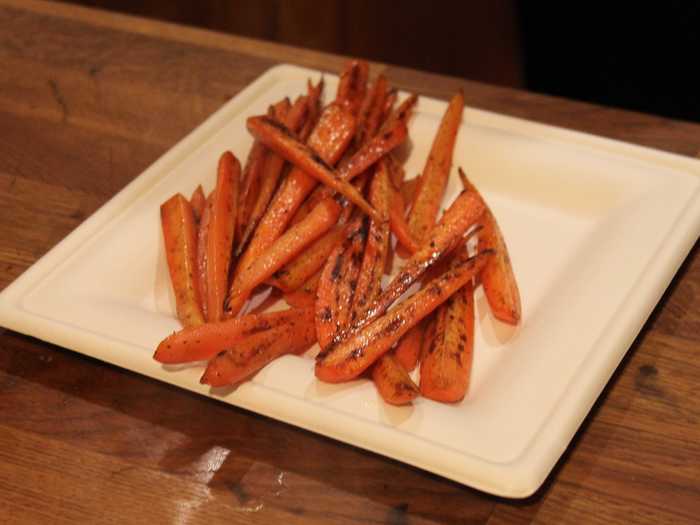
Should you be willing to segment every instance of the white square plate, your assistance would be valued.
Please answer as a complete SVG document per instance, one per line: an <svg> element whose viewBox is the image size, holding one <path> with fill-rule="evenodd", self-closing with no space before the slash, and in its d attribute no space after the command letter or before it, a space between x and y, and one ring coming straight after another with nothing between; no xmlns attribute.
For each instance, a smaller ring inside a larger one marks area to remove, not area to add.
<svg viewBox="0 0 700 525"><path fill-rule="evenodd" d="M0 323L7 327L178 386L371 450L482 490L507 497L526 497L539 487L565 448L698 236L700 222L700 161L473 109L466 109L453 164L463 166L491 204L508 241L523 300L523 324L514 331L492 319L481 293L477 294L477 324L472 386L467 398L458 405L445 405L419 398L412 407L387 407L365 379L342 385L321 384L313 377L313 359L286 355L233 392L218 395L198 382L202 367L168 370L150 358L160 339L180 327L174 315L160 231L159 205L176 191L188 195L201 181L207 190L213 188L217 158L227 148L244 159L252 141L245 129L246 116L263 113L269 103L304 91L307 77L318 78L320 73L283 64L266 72L155 163L0 294ZM421 170L446 103L422 97L411 125L412 148L406 165L410 177ZM460 188L456 177L451 178L445 202L450 203ZM338 79L326 75L327 93L334 93Z"/></svg>

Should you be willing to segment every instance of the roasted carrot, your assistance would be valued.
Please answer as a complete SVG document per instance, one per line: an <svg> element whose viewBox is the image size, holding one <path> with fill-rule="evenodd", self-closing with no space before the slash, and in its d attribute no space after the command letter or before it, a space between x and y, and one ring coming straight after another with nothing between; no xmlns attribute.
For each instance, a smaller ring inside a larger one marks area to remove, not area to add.
<svg viewBox="0 0 700 525"><path fill-rule="evenodd" d="M428 350L421 364L420 389L422 395L433 400L444 402L458 402L464 397L468 389L473 356L474 314L473 285L470 280L461 290L454 294L438 309L437 313L434 343Z"/></svg>
<svg viewBox="0 0 700 525"><path fill-rule="evenodd" d="M356 205L370 217L377 218L376 212L365 200L352 184L341 178L337 172L322 159L309 147L298 141L288 129L266 116L247 118L247 129L258 139L271 149L302 170L333 190L338 192Z"/></svg>
<svg viewBox="0 0 700 525"><path fill-rule="evenodd" d="M379 128L383 112L387 88L387 80L383 75L379 75L376 80L368 92L365 103L361 109L358 120L358 127L355 138L355 145L360 146L376 134Z"/></svg>
<svg viewBox="0 0 700 525"><path fill-rule="evenodd" d="M365 315L366 310L381 291L381 282L389 245L389 225L388 218L392 195L388 169L385 162L380 161L371 182L369 199L382 218L381 222L371 220L366 245L354 295L350 317L350 322L354 322L358 318Z"/></svg>
<svg viewBox="0 0 700 525"><path fill-rule="evenodd" d="M316 239L331 228L335 224L342 208L335 199L327 199L318 205L306 219L291 228L280 237L248 267L234 277L226 303L226 316L236 316L254 288L263 283Z"/></svg>
<svg viewBox="0 0 700 525"><path fill-rule="evenodd" d="M434 310L480 271L487 260L493 253L489 251L480 253L466 260L462 260L440 277L430 282L421 290L355 334L340 342L330 345L318 355L315 370L316 376L323 381L335 383L351 380L362 373L387 351L412 327Z"/></svg>
<svg viewBox="0 0 700 525"><path fill-rule="evenodd" d="M434 313L423 321L423 334L420 351L419 362L422 362L425 357L431 350L435 342L436 334L436 327L437 325Z"/></svg>
<svg viewBox="0 0 700 525"><path fill-rule="evenodd" d="M354 221L351 229L351 233L345 241L334 249L322 271L317 291L316 308L316 329L318 342L321 348L327 346L334 337L344 329L349 317L349 312L357 282L357 277L362 261L362 253L368 230L368 223L364 218Z"/></svg>
<svg viewBox="0 0 700 525"><path fill-rule="evenodd" d="M202 187L200 183L193 192L190 201L195 219L196 223L200 221L206 204L206 198Z"/></svg>
<svg viewBox="0 0 700 525"><path fill-rule="evenodd" d="M310 80L307 83L308 113L302 128L299 132L299 138L304 142L306 142L317 123L321 112L321 105L320 100L324 87L324 82L321 78L318 83L314 86Z"/></svg>
<svg viewBox="0 0 700 525"><path fill-rule="evenodd" d="M200 307L201 298L196 277L196 227L192 207L187 199L178 193L161 205L161 221L165 244L166 254L172 286L175 294L177 315L184 326L197 326L205 321Z"/></svg>
<svg viewBox="0 0 700 525"><path fill-rule="evenodd" d="M424 331L423 326L424 322L421 322L409 330L399 341L395 351L395 358L404 369L409 372L415 368L419 360Z"/></svg>
<svg viewBox="0 0 700 525"><path fill-rule="evenodd" d="M420 177L409 215L408 223L412 238L421 244L427 239L434 224L443 196L451 166L454 146L462 118L464 103L463 93L459 92L452 99L443 117L433 142L432 147L422 174Z"/></svg>
<svg viewBox="0 0 700 525"><path fill-rule="evenodd" d="M356 319L346 332L339 334L339 338L345 337L384 313L389 306L397 299L430 268L434 265L446 254L456 247L470 227L474 225L483 212L483 202L478 195L472 192L463 191L446 211L438 224L434 227L429 240L420 247L406 262L399 272L392 280L384 291L371 305L366 316Z"/></svg>
<svg viewBox="0 0 700 525"><path fill-rule="evenodd" d="M386 353L379 358L372 368L371 375L372 379L384 401L393 405L404 405L409 403L419 395L419 389L402 366L391 353Z"/></svg>
<svg viewBox="0 0 700 525"><path fill-rule="evenodd" d="M214 194L213 190L207 198L200 222L198 226L197 236L195 276L199 289L201 300L201 308L205 320L209 320L207 308L208 299L207 286L207 253L209 225L211 217L211 210Z"/></svg>
<svg viewBox="0 0 700 525"><path fill-rule="evenodd" d="M398 98L398 93L396 88L391 88L388 92L384 102L384 105L382 113L382 121L384 122L387 120L394 110L394 107Z"/></svg>
<svg viewBox="0 0 700 525"><path fill-rule="evenodd" d="M165 364L176 364L210 359L223 350L230 348L234 344L251 335L282 325L298 321L314 314L312 308L301 309L297 308L269 313L246 315L238 318L195 326L185 328L166 337L158 346L154 354L154 359Z"/></svg>
<svg viewBox="0 0 700 525"><path fill-rule="evenodd" d="M299 288L284 295L285 301L291 306L296 308L309 307L314 307L316 302L316 294L321 275L321 271L319 271Z"/></svg>
<svg viewBox="0 0 700 525"><path fill-rule="evenodd" d="M239 194L238 217L236 221L236 231L235 236L239 239L241 239L250 216L258 194L261 182L261 174L264 167L266 154L268 150L261 142L256 140L253 144L249 152L241 177ZM243 246L239 244L236 251Z"/></svg>
<svg viewBox="0 0 700 525"><path fill-rule="evenodd" d="M485 267L480 277L489 306L495 317L502 321L516 326L521 318L521 303L519 290L506 244L499 226L490 208L486 205L483 222L485 227L479 233L479 240L478 245L479 249L492 249L496 252L496 256ZM479 193L475 186L469 181L461 168L459 168L460 177L465 188L472 192Z"/></svg>
<svg viewBox="0 0 700 525"><path fill-rule="evenodd" d="M359 110L360 106L365 96L369 71L369 67L367 62L358 60L353 60L348 63L341 74L336 97L337 102L348 107L355 115Z"/></svg>
<svg viewBox="0 0 700 525"><path fill-rule="evenodd" d="M312 276L319 272L328 259L331 252L346 236L348 231L349 225L337 225L320 237L297 257L276 272L268 283L287 293L291 292L299 288Z"/></svg>
<svg viewBox="0 0 700 525"><path fill-rule="evenodd" d="M227 290L230 258L234 241L235 223L237 216L238 188L240 175L240 164L231 152L226 152L220 157L217 176L217 182L212 203L211 214L207 236L207 312L209 321L217 321L223 318L223 305Z"/></svg>
<svg viewBox="0 0 700 525"><path fill-rule="evenodd" d="M242 271L256 259L283 233L298 208L317 183L315 179L298 168L293 168L276 193L243 254L237 266L236 273ZM354 134L355 126L355 118L346 110L335 103L325 108L308 141L308 145L329 165L334 165L346 149Z"/></svg>
<svg viewBox="0 0 700 525"><path fill-rule="evenodd" d="M337 171L343 180L351 180L364 173L385 155L404 142L407 137L407 127L403 121L396 121L395 125L368 141L356 152L342 161ZM325 185L317 188L308 198L303 207L297 214L301 217L322 200L332 195L334 191Z"/></svg>
<svg viewBox="0 0 700 525"><path fill-rule="evenodd" d="M400 187L400 193L406 209L413 201L420 178L421 177L417 177L403 182Z"/></svg>
<svg viewBox="0 0 700 525"><path fill-rule="evenodd" d="M303 352L314 342L315 338L313 316L309 316L296 322L282 325L264 332L252 335L212 359L199 382L217 387L237 384L253 375L272 361L282 355Z"/></svg>
<svg viewBox="0 0 700 525"><path fill-rule="evenodd" d="M407 125L413 112L418 100L418 95L413 94L408 97L396 108L385 119L380 130L379 134L391 128L396 126L399 122Z"/></svg>
<svg viewBox="0 0 700 525"><path fill-rule="evenodd" d="M271 198L278 184L285 162L283 158L272 151L267 151L260 177L260 183L256 199L247 217L247 224L239 242L240 246L245 246L267 208ZM301 127L309 111L307 97L299 97L291 108L284 115L281 121L289 130L296 133Z"/></svg>
<svg viewBox="0 0 700 525"><path fill-rule="evenodd" d="M405 248L409 255L415 253L419 247L415 240L412 237L409 228L405 219L405 205L401 193L392 188L390 188L392 201L390 208L390 226L399 243Z"/></svg>

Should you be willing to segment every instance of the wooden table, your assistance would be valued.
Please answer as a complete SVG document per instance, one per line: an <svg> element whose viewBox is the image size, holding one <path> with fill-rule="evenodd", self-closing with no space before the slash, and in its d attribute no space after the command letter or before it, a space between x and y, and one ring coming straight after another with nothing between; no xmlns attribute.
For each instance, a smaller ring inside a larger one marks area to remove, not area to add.
<svg viewBox="0 0 700 525"><path fill-rule="evenodd" d="M136 375L14 332L0 329L0 523L41 523L344 523L439 524L448 523L692 523L700 516L700 364L700 259L696 245L570 446L541 490L528 500L512 501L496 498L384 458ZM62 5L20 0L0 0L0 289L6 286L107 200L239 90L276 62L289 62L337 72L344 59L335 56ZM376 64L373 72L383 71L395 85L443 98L462 86L469 105L693 156L700 150L700 126Z"/></svg>

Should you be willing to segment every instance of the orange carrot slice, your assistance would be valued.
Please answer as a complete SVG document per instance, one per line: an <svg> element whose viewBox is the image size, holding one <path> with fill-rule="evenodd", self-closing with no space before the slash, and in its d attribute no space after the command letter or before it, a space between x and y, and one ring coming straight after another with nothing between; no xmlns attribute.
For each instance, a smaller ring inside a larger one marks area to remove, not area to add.
<svg viewBox="0 0 700 525"><path fill-rule="evenodd" d="M408 331L399 341L395 351L395 358L404 369L409 372L416 368L420 356L424 330L423 329L423 323L419 323Z"/></svg>
<svg viewBox="0 0 700 525"><path fill-rule="evenodd" d="M205 322L200 306L201 298L196 277L196 231L194 215L190 203L180 194L176 194L161 206L161 222L165 243L166 255L171 281L175 294L177 315L184 326L194 326Z"/></svg>
<svg viewBox="0 0 700 525"><path fill-rule="evenodd" d="M419 390L417 385L413 381L405 370L391 353L386 353L380 357L372 368L371 377L381 396L385 402L394 405L404 405L408 404L419 395Z"/></svg>
<svg viewBox="0 0 700 525"><path fill-rule="evenodd" d="M207 242L212 205L214 192L212 191L207 198L200 222L198 226L197 235L195 277L198 284L201 300L201 306L203 315L205 320L209 320L207 309Z"/></svg>
<svg viewBox="0 0 700 525"><path fill-rule="evenodd" d="M464 397L468 389L473 358L474 311L473 286L471 280L438 309L435 324L435 341L427 351L421 365L420 390L423 396L441 402L458 402Z"/></svg>
<svg viewBox="0 0 700 525"><path fill-rule="evenodd" d="M275 327L304 319L313 314L313 308L302 309L293 308L288 310L259 314L251 314L237 318L213 323L209 323L185 328L166 337L158 346L154 354L154 360L166 364L177 364L210 359L223 350L230 348L234 344L249 336Z"/></svg>
<svg viewBox="0 0 700 525"><path fill-rule="evenodd" d="M454 147L458 130L462 119L464 100L461 92L453 97L443 117L421 176L418 185L409 216L408 223L412 238L421 244L427 239L434 224L443 196L451 166Z"/></svg>
<svg viewBox="0 0 700 525"><path fill-rule="evenodd" d="M238 264L236 272L244 270L268 248L283 233L296 211L309 193L317 184L317 180L295 167L287 176L268 207ZM334 165L340 158L352 139L355 128L355 119L347 110L336 104L332 104L324 110L308 141L309 146L329 165Z"/></svg>
<svg viewBox="0 0 700 525"><path fill-rule="evenodd" d="M202 383L217 387L237 384L250 377L275 359L283 355L302 353L315 342L315 336L313 318L312 314L306 317L248 337L215 357L210 361L200 381Z"/></svg>
<svg viewBox="0 0 700 525"><path fill-rule="evenodd" d="M421 290L355 334L339 343L331 345L318 355L315 370L316 376L323 381L335 383L351 380L363 372L385 353L412 327L429 314L477 274L483 267L492 252L481 252L475 256L457 263L440 277L430 282Z"/></svg>
<svg viewBox="0 0 700 525"><path fill-rule="evenodd" d="M231 152L225 152L220 158L217 177L217 183L212 202L210 219L207 236L207 312L209 321L219 321L223 315L223 305L227 290L230 258L234 241L235 223L237 216L238 188L240 175L240 164Z"/></svg>
<svg viewBox="0 0 700 525"><path fill-rule="evenodd" d="M206 198L202 187L200 183L193 192L190 201L193 211L196 223L200 221L206 204Z"/></svg>
<svg viewBox="0 0 700 525"><path fill-rule="evenodd" d="M341 178L338 174L309 147L300 142L286 127L265 116L247 118L247 129L258 139L271 149L302 170L333 190L338 192L356 205L370 217L377 218L375 210L371 207L357 190L347 181Z"/></svg>
<svg viewBox="0 0 700 525"><path fill-rule="evenodd" d="M479 249L493 249L497 254L486 266L480 277L489 306L496 318L512 325L517 325L521 318L521 303L519 290L506 244L499 226L491 210L487 205L483 221L484 227L479 233ZM475 186L469 181L460 167L459 173L465 188L472 192L479 193Z"/></svg>
<svg viewBox="0 0 700 525"><path fill-rule="evenodd" d="M356 115L365 96L369 71L369 66L366 61L354 60L348 63L341 74L336 97L336 102L344 105L350 109Z"/></svg>
<svg viewBox="0 0 700 525"><path fill-rule="evenodd" d="M327 199L318 205L307 218L288 230L256 260L244 270L235 276L227 300L226 310L227 316L235 316L240 311L253 289L267 280L278 270L295 257L305 248L329 229L336 223L342 207L333 199Z"/></svg>

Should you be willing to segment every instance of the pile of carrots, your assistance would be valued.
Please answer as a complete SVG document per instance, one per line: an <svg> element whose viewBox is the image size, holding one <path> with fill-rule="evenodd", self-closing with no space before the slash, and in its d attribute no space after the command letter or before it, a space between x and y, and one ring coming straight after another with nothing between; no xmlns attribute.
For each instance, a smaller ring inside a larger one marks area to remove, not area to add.
<svg viewBox="0 0 700 525"><path fill-rule="evenodd" d="M348 381L364 375L371 378L385 402L402 405L421 395L442 402L459 402L468 390L474 339L474 287L480 283L495 317L509 324L520 323L520 297L505 243L494 216L475 187L459 169L464 189L437 220L452 165L453 149L462 119L464 100L460 92L452 98L443 117L421 176L407 182L396 150L408 140L408 125L418 97L413 94L400 103L383 75L368 83L368 63L352 60L342 72L335 100L323 106L323 81L308 84L307 92L291 102L288 98L271 105L266 115L248 117L247 128L255 139L243 169L232 152L224 152L219 161L216 186L207 197L200 185L189 200L179 193L161 205L161 218L168 264L182 329L162 340L153 358L167 364L208 360L201 382L214 386L237 385L281 355L304 353L316 342L320 347L315 366L316 378L328 382ZM252 293L271 286L290 306L289 310L242 314ZM392 267L395 254L404 259L401 268L385 288L381 278ZM421 289L391 308L417 282ZM419 385L409 374L420 365Z"/></svg>

